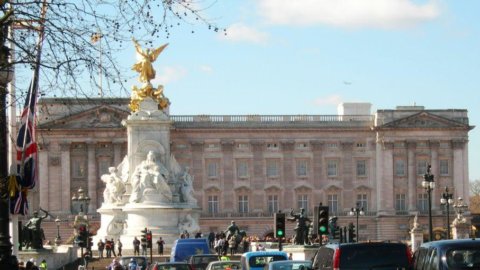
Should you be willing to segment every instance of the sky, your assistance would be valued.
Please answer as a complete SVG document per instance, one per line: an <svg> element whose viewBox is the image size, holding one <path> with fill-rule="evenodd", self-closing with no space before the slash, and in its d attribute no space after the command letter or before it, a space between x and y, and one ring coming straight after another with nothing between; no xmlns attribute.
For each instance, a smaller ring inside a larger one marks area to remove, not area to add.
<svg viewBox="0 0 480 270"><path fill-rule="evenodd" d="M168 42L168 46L154 64L157 74L154 84L164 84L164 92L171 102L170 113L176 115L209 114L225 115L246 114L337 114L337 105L343 102L367 102L372 104L372 114L378 109L394 109L398 106L413 105L423 106L427 109L467 109L471 126L479 126L480 117L480 1L475 0L250 0L219 0L203 11L204 17L223 28L227 28L227 33L210 31L203 25L190 25L176 29L169 39L159 40L158 46ZM471 180L480 179L480 126L469 132L469 176ZM122 64L129 67L136 61L133 44L125 49ZM132 80L127 83L138 84L135 74L132 70Z"/></svg>

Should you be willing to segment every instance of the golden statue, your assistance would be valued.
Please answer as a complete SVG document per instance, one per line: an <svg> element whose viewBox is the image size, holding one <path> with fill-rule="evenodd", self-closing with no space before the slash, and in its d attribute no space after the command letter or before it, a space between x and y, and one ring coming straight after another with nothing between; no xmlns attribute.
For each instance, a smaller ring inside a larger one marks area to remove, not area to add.
<svg viewBox="0 0 480 270"><path fill-rule="evenodd" d="M164 96L163 91L163 87L161 84L158 88L154 88L150 82L151 80L155 78L156 74L155 70L152 64L158 57L163 50L168 46L168 43L161 46L155 49L151 50L150 49L142 50L138 42L133 38L132 38L137 54L138 62L133 65L132 70L134 70L140 74L139 79L140 82L144 83L141 88L133 86L131 100L129 107L134 112L138 111L140 102L144 100L146 97L150 97L158 103L160 109L165 109L170 103L168 99Z"/></svg>
<svg viewBox="0 0 480 270"><path fill-rule="evenodd" d="M138 42L133 38L132 39L134 43L137 54L137 58L138 62L133 65L132 70L134 70L140 74L139 81L144 83L148 83L155 78L155 71L152 64L157 58L160 54L168 45L167 43L155 49L151 50L147 48L146 50L142 50Z"/></svg>

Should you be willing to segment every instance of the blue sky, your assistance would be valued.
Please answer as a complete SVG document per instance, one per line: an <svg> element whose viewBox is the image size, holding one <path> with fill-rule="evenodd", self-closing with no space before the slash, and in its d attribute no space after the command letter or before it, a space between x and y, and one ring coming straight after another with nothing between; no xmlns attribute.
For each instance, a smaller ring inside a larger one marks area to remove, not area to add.
<svg viewBox="0 0 480 270"><path fill-rule="evenodd" d="M165 85L165 94L171 100L171 114L337 114L337 105L342 102L368 102L372 104L372 114L378 109L393 109L399 105L421 105L428 109L468 109L471 125L479 126L480 116L479 96L480 74L480 1L473 0L286 0L220 0L202 13L209 20L227 29L227 35L207 30L205 25L188 25L174 29L169 39L158 40L158 46L168 41L169 45L154 64L157 71L155 82ZM480 179L480 126L470 132L469 153L469 179ZM133 43L124 53L124 64L129 68L135 61ZM132 71L131 85L136 84L136 74Z"/></svg>

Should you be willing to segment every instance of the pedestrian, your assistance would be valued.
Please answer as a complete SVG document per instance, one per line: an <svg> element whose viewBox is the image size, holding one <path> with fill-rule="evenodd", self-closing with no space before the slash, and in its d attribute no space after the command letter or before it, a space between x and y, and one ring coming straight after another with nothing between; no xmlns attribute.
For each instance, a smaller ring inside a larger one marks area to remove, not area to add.
<svg viewBox="0 0 480 270"><path fill-rule="evenodd" d="M128 270L137 270L138 266L137 262L136 262L135 258L131 258L131 259L128 265Z"/></svg>
<svg viewBox="0 0 480 270"><path fill-rule="evenodd" d="M140 254L139 248L140 246L140 241L136 238L138 237L134 237L133 243L134 251L134 257L135 255L139 256Z"/></svg>
<svg viewBox="0 0 480 270"><path fill-rule="evenodd" d="M122 266L117 259L113 259L112 263L108 266L107 265L107 270L123 270L123 267Z"/></svg>
<svg viewBox="0 0 480 270"><path fill-rule="evenodd" d="M233 256L236 252L236 247L237 245L235 237L231 237L228 241L228 245L230 252L230 256Z"/></svg>
<svg viewBox="0 0 480 270"><path fill-rule="evenodd" d="M118 238L117 241L116 245L118 250L118 256L121 257L122 255L122 249L123 245L121 241L120 242L120 238Z"/></svg>
<svg viewBox="0 0 480 270"><path fill-rule="evenodd" d="M288 260L293 260L293 254L291 253L289 253Z"/></svg>
<svg viewBox="0 0 480 270"><path fill-rule="evenodd" d="M103 258L104 249L105 247L105 243L101 240L103 239L99 239L98 244L97 242L97 246L99 257L99 258Z"/></svg>
<svg viewBox="0 0 480 270"><path fill-rule="evenodd" d="M112 237L110 241L111 245L111 251L114 257L116 257L115 246L115 242L113 238Z"/></svg>
<svg viewBox="0 0 480 270"><path fill-rule="evenodd" d="M48 270L47 264L45 259L43 259L40 264L39 267L41 270Z"/></svg>
<svg viewBox="0 0 480 270"><path fill-rule="evenodd" d="M164 251L164 245L165 243L163 239L162 238L161 236L158 241L157 239L158 254L161 255L163 255Z"/></svg>
<svg viewBox="0 0 480 270"><path fill-rule="evenodd" d="M28 270L39 270L39 269L34 263L34 261L30 260L26 263L26 265L25 269Z"/></svg>
<svg viewBox="0 0 480 270"><path fill-rule="evenodd" d="M109 258L111 258L111 244L110 240L106 239L105 242L106 257Z"/></svg>
<svg viewBox="0 0 480 270"><path fill-rule="evenodd" d="M209 234L208 238L209 242L210 249L211 248L213 249L214 248L215 240L215 234L212 230Z"/></svg>
<svg viewBox="0 0 480 270"><path fill-rule="evenodd" d="M147 254L147 241L146 239L142 237L141 240L141 245L142 255L146 256Z"/></svg>

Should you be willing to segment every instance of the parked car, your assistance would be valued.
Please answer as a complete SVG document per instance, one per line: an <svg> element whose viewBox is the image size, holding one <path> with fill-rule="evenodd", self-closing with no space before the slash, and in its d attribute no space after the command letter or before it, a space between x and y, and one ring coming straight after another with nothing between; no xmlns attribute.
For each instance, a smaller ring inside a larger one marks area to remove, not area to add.
<svg viewBox="0 0 480 270"><path fill-rule="evenodd" d="M193 255L188 258L188 262L191 266L193 270L205 270L209 263L213 261L219 261L220 257L218 255L214 254L199 254L197 255Z"/></svg>
<svg viewBox="0 0 480 270"><path fill-rule="evenodd" d="M288 256L286 252L282 251L255 251L251 252L247 252L242 255L240 260L242 266L242 270L263 270L266 265L271 262L278 261L288 260Z"/></svg>
<svg viewBox="0 0 480 270"><path fill-rule="evenodd" d="M480 269L480 239L459 239L455 240L443 240L424 243L415 251L413 259L413 266L415 270L432 269L440 270L451 269Z"/></svg>
<svg viewBox="0 0 480 270"><path fill-rule="evenodd" d="M317 270L330 269L373 269L377 270L386 269L402 269L407 270L412 269L412 256L410 248L405 243L379 242L367 242L363 243L344 243L328 244L319 248L313 259L313 269Z"/></svg>
<svg viewBox="0 0 480 270"><path fill-rule="evenodd" d="M265 266L264 270L312 270L312 261L308 260L285 260L281 261L277 261L271 262Z"/></svg>
<svg viewBox="0 0 480 270"><path fill-rule="evenodd" d="M206 268L206 270L239 270L241 269L241 265L239 260L231 260L229 261L213 261L208 264Z"/></svg>
<svg viewBox="0 0 480 270"><path fill-rule="evenodd" d="M127 267L133 257L137 263L137 265L141 267L141 270L147 270L147 266L148 262L146 257L144 256L122 256L119 261L119 262L125 269L129 269Z"/></svg>
<svg viewBox="0 0 480 270"><path fill-rule="evenodd" d="M192 269L189 263L185 262L156 262L151 265L150 270L192 270Z"/></svg>

